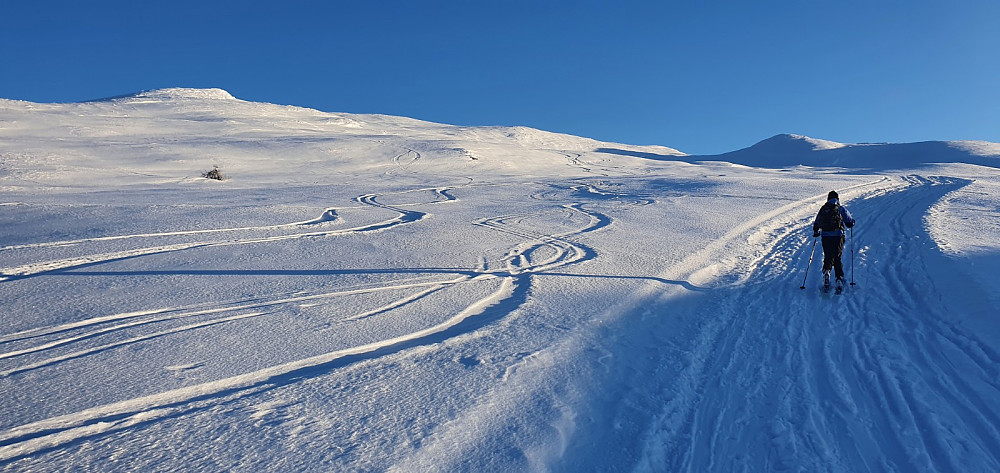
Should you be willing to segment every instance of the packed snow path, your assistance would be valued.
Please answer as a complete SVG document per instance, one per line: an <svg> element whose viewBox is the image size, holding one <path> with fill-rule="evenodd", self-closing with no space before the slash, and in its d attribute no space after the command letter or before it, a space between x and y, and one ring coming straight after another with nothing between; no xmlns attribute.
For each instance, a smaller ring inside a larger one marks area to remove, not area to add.
<svg viewBox="0 0 1000 473"><path fill-rule="evenodd" d="M812 277L805 291L799 289L810 248L807 222L774 245L753 276L739 286L716 290L687 306L699 320L677 335L651 341L639 333L631 343L659 343L665 347L656 358L626 359L637 378L608 381L631 387L608 429L614 432L634 423L634 433L641 438L634 450L639 471L895 471L1000 472L1000 355L949 324L948 298L938 290L935 279L950 277L930 270L948 267L933 263L943 258L924 228L924 214L938 199L968 181L913 176L903 179L906 187L850 200L847 204L859 221L855 236L857 284L840 295L820 293L819 261L813 262ZM586 454L572 462L573 467L599 464L601 469L616 469L598 456ZM608 442L626 451L632 448L618 433L603 439L599 433L582 442ZM850 238L844 256L849 282L851 278ZM678 306L667 302L651 311L676 311ZM641 418L647 409L658 413L648 422Z"/></svg>

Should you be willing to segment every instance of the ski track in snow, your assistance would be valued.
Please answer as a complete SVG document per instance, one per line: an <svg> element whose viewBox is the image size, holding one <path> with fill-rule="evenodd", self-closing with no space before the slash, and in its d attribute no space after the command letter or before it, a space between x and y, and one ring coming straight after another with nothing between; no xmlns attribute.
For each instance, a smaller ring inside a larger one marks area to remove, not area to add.
<svg viewBox="0 0 1000 473"><path fill-rule="evenodd" d="M421 220L426 213L378 203L376 195L364 195L357 198L357 202L371 207L385 209L398 214L397 216L383 221L342 229L301 232L258 238L237 238L145 247L111 253L95 254L57 260L34 263L17 267L0 269L0 283L8 280L25 278L42 274L92 266L108 262L151 255L206 247L240 245L273 242L303 238L328 237L378 231ZM207 233L236 232L252 230L263 231L275 229L300 228L335 220L336 208L330 208L325 210L319 218L303 222L269 226L183 231L143 234L120 235L2 247L0 251L8 251L31 248L69 246L105 241L129 239L149 239L185 235L198 235ZM449 202L456 199L448 193L452 188L433 188L408 191L413 193L431 191L440 199L433 203ZM409 204L419 205L424 203Z"/></svg>
<svg viewBox="0 0 1000 473"><path fill-rule="evenodd" d="M31 371L55 367L60 363L174 334L264 316L283 305L330 301L342 296L387 291L411 291L394 302L344 318L341 322L347 323L392 310L445 288L473 281L500 280L498 290L438 324L404 335L319 355L236 376L92 408L0 431L0 465L85 439L192 412L319 375L348 364L396 353L406 348L439 342L477 329L517 309L531 285L529 275L577 263L597 256L594 250L572 240L576 236L601 229L610 223L609 217L586 208L581 202L558 206L571 219L580 223L578 228L560 233L546 234L523 222L540 215L519 214L482 219L471 223L523 240L499 259L473 268L428 268L427 274L448 273L451 277L424 276L334 291L304 292L184 307L173 307L107 315L49 327L42 327L0 336L0 360L14 361L31 356L34 360L0 370L0 380ZM8 281L79 269L121 259L209 246L244 245L298 238L333 237L382 230L421 220L428 214L378 202L379 195L367 194L356 198L361 204L398 213L392 219L353 228L296 233L271 237L205 241L178 245L150 246L124 252L99 254L33 264L4 270ZM111 239L139 239L206 232L196 231L107 237L40 244L34 246L81 245ZM447 188L432 188L437 200L404 205L408 207L456 201ZM33 246L3 247L2 251L12 251ZM315 223L311 221L277 227L293 227ZM116 335L112 342L102 341L107 335ZM2 348L17 343L19 348ZM155 328L168 323L168 328Z"/></svg>
<svg viewBox="0 0 1000 473"><path fill-rule="evenodd" d="M815 277L804 292L797 290L809 247L801 235L805 220L813 218L805 200L790 203L733 230L663 273L661 279L693 284L711 283L728 296L707 304L712 314L692 341L688 363L681 368L642 437L637 471L856 471L860 464L868 471L1000 471L1000 411L994 401L1000 398L1000 356L950 325L923 261L938 250L921 226L928 207L964 182L950 179L908 176L878 180L843 192L859 223L855 236L857 285L841 296L819 296ZM466 334L504 317L522 304L531 284L530 276L596 258L596 251L574 239L612 224L610 218L578 202L556 207L579 226L569 231L546 233L533 223L544 214L512 214L480 219L471 223L521 240L499 259L468 268L430 268L419 276L337 290L265 295L259 298L113 314L0 336L0 360L32 359L0 370L0 379L57 366L65 361L184 332L264 316L286 304L321 303L348 295L402 291L394 301L349 315L339 322L348 323L388 312L451 286L486 280L499 281L496 291L437 324L411 333L218 380L100 406L0 431L0 465L84 440L199 411L322 374L347 365ZM210 240L173 245L152 245L121 252L101 253L4 269L5 282L89 267L112 261L209 246L246 245L290 239L348 236L419 222L428 214L409 208L455 201L448 187L415 190L436 193L435 201L386 205L374 193L359 196L358 204L395 213L392 218L353 227L249 238ZM5 247L0 252L47 246L81 246L111 239L154 240L161 237L246 231L234 229L115 236ZM717 254L739 241L763 246L765 250L724 268L709 264ZM313 221L248 229L286 230L335 221L336 208ZM393 158L400 172L419 159L419 152ZM845 251L845 267L851 276L850 240ZM581 186L571 190L601 194L598 189ZM786 312L769 310L776 305L796 308ZM890 301L879 294L906 295Z"/></svg>
<svg viewBox="0 0 1000 473"><path fill-rule="evenodd" d="M802 270L788 265L806 263L810 246L802 235L812 218L789 228L741 288L704 309L713 314L693 342L689 364L681 369L661 410L644 433L638 471L834 471L839 472L1000 471L1000 356L952 326L924 262L939 252L922 225L925 212L943 195L966 184L956 179L907 176L896 184L869 191L846 202L858 221L854 244L869 248L854 264L858 286L849 286L843 295L821 295L815 278L800 292ZM851 280L850 238L845 249L845 271ZM888 298L888 294L905 295L902 299ZM818 275L817 261L810 270ZM793 307L775 312L772 307Z"/></svg>
<svg viewBox="0 0 1000 473"><path fill-rule="evenodd" d="M944 260L927 227L959 253L971 246L987 254L977 273L996 261L995 232L990 227L970 238L962 233L995 215L996 172L951 165L912 168L922 175L893 175L889 170L952 157L993 167L999 147L983 142L976 153L943 152L957 143L854 146L783 134L729 156L742 159L712 163L665 148L621 145L518 127L456 127L380 115L352 116L238 101L222 90L174 90L85 104L5 103L0 112L14 127L0 138L11 202L0 203L12 240L0 244L0 288L12 295L10 333L0 333L0 389L9 401L0 422L0 471L79 469L442 471L1000 472L1000 355L968 327L993 328L989 304L977 301L953 318L949 291L973 273L936 274L973 259ZM806 291L799 290L811 242L807 229L824 194L809 196L819 185L836 187L860 222L844 264L858 284L839 296L819 293L819 258L813 262ZM254 203L322 207L313 189L357 197L305 221L208 229L183 227L197 214L171 205L220 196L251 213ZM218 159L237 176L232 185L182 177L206 159ZM987 199L960 199L976 212L940 205L970 181L927 175L925 170L974 178ZM161 202L165 205L116 232L106 216ZM752 168L785 151L800 166L777 169ZM364 269L281 269L284 263L320 267ZM77 198L96 209L73 214Z"/></svg>

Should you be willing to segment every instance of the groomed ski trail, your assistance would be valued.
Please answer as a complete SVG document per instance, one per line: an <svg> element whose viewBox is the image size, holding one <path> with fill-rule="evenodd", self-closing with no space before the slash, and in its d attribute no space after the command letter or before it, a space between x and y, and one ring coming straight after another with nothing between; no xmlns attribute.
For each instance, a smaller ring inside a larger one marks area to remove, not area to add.
<svg viewBox="0 0 1000 473"><path fill-rule="evenodd" d="M948 296L936 290L934 278L948 275L929 274L925 262L941 255L924 228L924 214L938 199L967 183L957 179L905 176L899 186L844 202L859 221L855 236L857 286L848 286L844 295L820 295L819 265L814 262L807 291L798 290L809 249L806 225L778 241L753 275L744 283L701 301L698 312L702 318L688 346L672 347L661 362L675 367L658 369L657 376L672 376L671 381L650 383L667 389L645 397L662 401L658 411L646 425L638 444L636 471L706 471L955 472L1000 472L1000 383L1000 356L949 322ZM843 257L850 281L850 240Z"/></svg>

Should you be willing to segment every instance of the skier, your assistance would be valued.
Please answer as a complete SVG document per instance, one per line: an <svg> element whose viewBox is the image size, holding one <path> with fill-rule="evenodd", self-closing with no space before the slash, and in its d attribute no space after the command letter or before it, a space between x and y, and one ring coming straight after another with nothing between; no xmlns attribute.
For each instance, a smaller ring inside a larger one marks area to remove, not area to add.
<svg viewBox="0 0 1000 473"><path fill-rule="evenodd" d="M844 272L841 259L845 241L845 228L852 228L855 224L855 220L850 213L844 206L840 205L838 192L830 191L828 195L828 200L819 211L813 224L814 237L822 237L822 245L824 256L823 268L824 280L824 288L830 288L830 273L832 268L835 272L836 281L838 294L844 287Z"/></svg>

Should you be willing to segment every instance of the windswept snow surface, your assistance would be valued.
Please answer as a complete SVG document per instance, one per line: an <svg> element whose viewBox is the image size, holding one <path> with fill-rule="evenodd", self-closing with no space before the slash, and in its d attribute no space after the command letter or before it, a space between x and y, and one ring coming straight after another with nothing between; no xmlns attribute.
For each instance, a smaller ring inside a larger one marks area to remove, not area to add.
<svg viewBox="0 0 1000 473"><path fill-rule="evenodd" d="M847 145L787 134L731 155L691 157L670 148L614 144L518 127L455 127L390 116L341 114L237 100L222 90L169 89L86 103L44 104L0 100L0 468L12 471L685 471L1000 472L1000 332L998 288L1000 189L996 144L979 142ZM820 293L819 249L809 271L812 217L833 188L859 220L843 256L852 285L840 296ZM199 177L215 164L229 177L223 182Z"/></svg>

